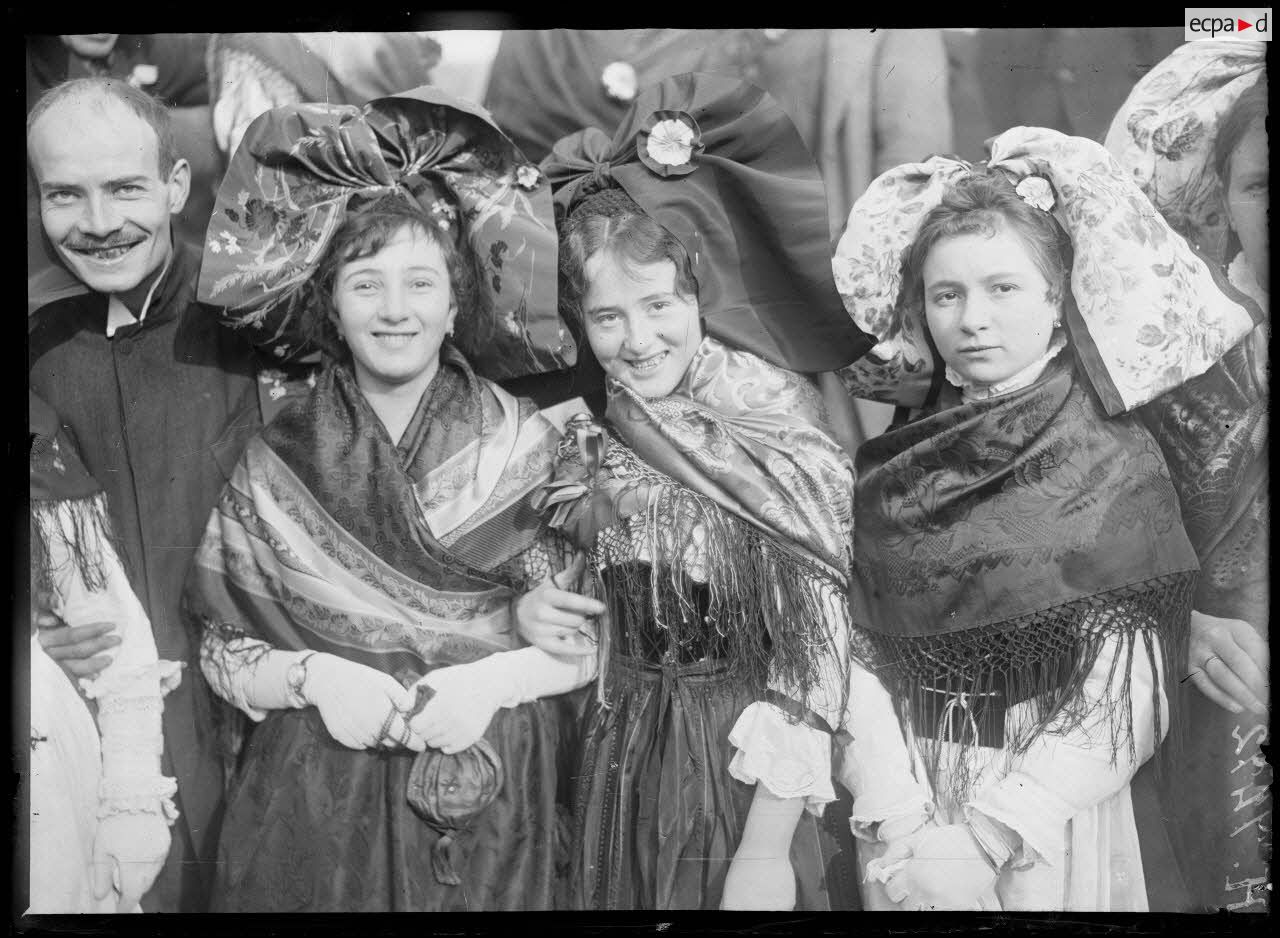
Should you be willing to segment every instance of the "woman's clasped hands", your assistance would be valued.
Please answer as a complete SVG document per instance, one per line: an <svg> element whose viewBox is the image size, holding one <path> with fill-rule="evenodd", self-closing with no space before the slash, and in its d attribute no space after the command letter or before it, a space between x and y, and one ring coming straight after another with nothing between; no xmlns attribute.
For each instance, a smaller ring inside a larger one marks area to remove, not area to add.
<svg viewBox="0 0 1280 938"><path fill-rule="evenodd" d="M909 911L959 910L964 911L991 910L993 903L993 891L999 873L966 824L937 825L930 823L908 836L890 842L886 853L868 867L868 877L878 879L883 883L889 899Z"/></svg>
<svg viewBox="0 0 1280 938"><path fill-rule="evenodd" d="M420 753L430 746L452 755L478 742L510 692L499 654L473 662L436 668L405 689L394 677L374 668L333 655L320 653L310 656L301 693L307 703L316 706L332 738L351 749L406 748ZM514 603L514 616L522 637L552 654L571 656L594 654L596 645L595 619L606 611L603 602L571 591L582 578L587 558L581 552L567 568L549 577Z"/></svg>

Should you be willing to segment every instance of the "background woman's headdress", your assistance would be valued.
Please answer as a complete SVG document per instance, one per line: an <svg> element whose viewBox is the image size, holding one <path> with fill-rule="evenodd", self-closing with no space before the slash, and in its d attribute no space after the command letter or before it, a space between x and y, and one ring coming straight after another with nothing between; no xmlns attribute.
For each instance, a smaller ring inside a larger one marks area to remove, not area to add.
<svg viewBox="0 0 1280 938"><path fill-rule="evenodd" d="M1267 45L1263 42L1201 41L1184 43L1139 80L1113 120L1104 145L1174 228L1213 259L1225 262L1227 222L1221 182L1214 164L1214 152L1219 124L1243 92L1265 77Z"/></svg>
<svg viewBox="0 0 1280 938"><path fill-rule="evenodd" d="M310 352L316 335L314 317L321 314L307 285L351 203L396 191L417 203L438 228L460 224L481 276L476 309L460 313L481 318L480 327L466 331L484 339L462 349L478 372L496 380L565 368L576 361L576 346L558 316L556 297L557 244L549 185L492 122L485 110L429 86L363 105L298 104L278 108L261 115L250 126L223 179L207 234L198 292L200 301L219 307L225 323L242 331L250 342L284 361Z"/></svg>

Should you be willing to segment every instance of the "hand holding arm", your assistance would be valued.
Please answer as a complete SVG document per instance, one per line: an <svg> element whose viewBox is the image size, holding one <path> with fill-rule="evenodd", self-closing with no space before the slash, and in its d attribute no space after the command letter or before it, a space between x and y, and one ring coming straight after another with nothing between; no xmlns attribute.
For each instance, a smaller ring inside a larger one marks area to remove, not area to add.
<svg viewBox="0 0 1280 938"><path fill-rule="evenodd" d="M520 635L526 641L552 655L572 655L587 656L596 654L596 626L593 619L604 614L607 609L602 601L575 593L585 569L586 555L578 552L570 566L548 578L534 589L520 597L515 604L515 616Z"/></svg>

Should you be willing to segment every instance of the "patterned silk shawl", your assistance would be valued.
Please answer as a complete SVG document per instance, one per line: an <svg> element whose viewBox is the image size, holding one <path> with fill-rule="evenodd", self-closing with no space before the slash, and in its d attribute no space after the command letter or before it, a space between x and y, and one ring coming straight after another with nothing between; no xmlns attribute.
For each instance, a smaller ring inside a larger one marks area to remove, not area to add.
<svg viewBox="0 0 1280 938"><path fill-rule="evenodd" d="M309 398L286 411L248 446L210 519L186 594L197 621L231 635L244 634L286 649L314 648L378 668L405 682L434 667L474 660L515 645L508 604L522 577L503 568L534 543L540 526L526 496L549 477L558 433L535 408L476 375L459 353L446 346L439 369L398 446L393 444L345 365L328 364Z"/></svg>
<svg viewBox="0 0 1280 938"><path fill-rule="evenodd" d="M578 501L555 516L583 547L595 549L597 562L614 568L617 591L644 590L662 628L678 644L710 625L728 640L730 664L747 680L779 679L802 701L822 678L823 660L843 659L844 630L822 594L843 596L848 579L853 477L848 456L824 429L827 419L819 393L810 380L706 336L680 384L666 398L645 399L612 381L606 420L627 447L611 447L594 472L573 433L546 503ZM653 567L671 588L658 590L658 577L629 580L625 563L635 549L629 539L612 547L604 541L617 538L621 503L639 489L644 516L636 519ZM705 622L692 622L686 600L691 582L709 587L710 607ZM841 708L822 706L829 720ZM678 598L666 605L659 593ZM614 601L638 600L623 594Z"/></svg>
<svg viewBox="0 0 1280 938"><path fill-rule="evenodd" d="M865 444L858 453L851 612L855 637L896 698L904 724L915 736L960 743L951 775L959 789L966 785L964 750L993 732L1010 755L1020 752L1052 723L1059 729L1099 715L1081 711L1079 692L1108 638L1127 639L1111 684L1112 743L1132 745L1129 665L1140 647L1154 664L1158 639L1164 664L1155 692L1156 738L1160 738L1160 679L1168 689L1185 639L1197 561L1185 532L1167 466L1150 433L1133 417L1110 418L1063 354L1031 386L1002 396L961 404L918 419ZM1029 700L1034 717L1004 739L1004 709L982 703L995 692L1009 705ZM972 714L957 733L948 721L955 708L939 705L952 700ZM929 764L936 785L941 746L935 744Z"/></svg>

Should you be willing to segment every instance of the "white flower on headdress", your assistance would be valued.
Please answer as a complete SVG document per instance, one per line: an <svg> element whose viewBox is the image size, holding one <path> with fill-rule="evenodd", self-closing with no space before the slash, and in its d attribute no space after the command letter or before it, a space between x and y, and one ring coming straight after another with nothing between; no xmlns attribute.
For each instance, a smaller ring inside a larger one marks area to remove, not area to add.
<svg viewBox="0 0 1280 938"><path fill-rule="evenodd" d="M450 224L456 217L456 210L448 202L443 199L437 199L432 203L430 211L435 218L436 223L441 229L446 230L450 229Z"/></svg>
<svg viewBox="0 0 1280 938"><path fill-rule="evenodd" d="M691 157L695 135L693 130L681 121L676 119L666 119L655 124L648 136L647 147L648 155L658 163L670 166L681 166L687 164Z"/></svg>
<svg viewBox="0 0 1280 938"><path fill-rule="evenodd" d="M1051 211L1055 204L1055 200L1049 181L1043 177L1035 175L1029 175L1020 181L1015 188L1015 193L1031 206L1046 212Z"/></svg>
<svg viewBox="0 0 1280 938"><path fill-rule="evenodd" d="M221 244L215 239L209 239L206 246L209 251L214 254L218 254L221 253Z"/></svg>
<svg viewBox="0 0 1280 938"><path fill-rule="evenodd" d="M519 167L516 172L516 181L518 185L525 189L533 189L538 183L540 176L538 169L534 166L530 164L526 164Z"/></svg>
<svg viewBox="0 0 1280 938"><path fill-rule="evenodd" d="M634 99L638 90L638 79L634 67L627 62L615 61L607 65L603 71L601 76L606 92L611 98L623 102L628 102Z"/></svg>
<svg viewBox="0 0 1280 938"><path fill-rule="evenodd" d="M136 64L127 79L127 83L136 88L155 84L158 79L158 70L156 66L151 64Z"/></svg>
<svg viewBox="0 0 1280 938"><path fill-rule="evenodd" d="M221 231L220 236L226 243L222 246L227 254L233 256L241 253L241 248L236 237L228 231Z"/></svg>

